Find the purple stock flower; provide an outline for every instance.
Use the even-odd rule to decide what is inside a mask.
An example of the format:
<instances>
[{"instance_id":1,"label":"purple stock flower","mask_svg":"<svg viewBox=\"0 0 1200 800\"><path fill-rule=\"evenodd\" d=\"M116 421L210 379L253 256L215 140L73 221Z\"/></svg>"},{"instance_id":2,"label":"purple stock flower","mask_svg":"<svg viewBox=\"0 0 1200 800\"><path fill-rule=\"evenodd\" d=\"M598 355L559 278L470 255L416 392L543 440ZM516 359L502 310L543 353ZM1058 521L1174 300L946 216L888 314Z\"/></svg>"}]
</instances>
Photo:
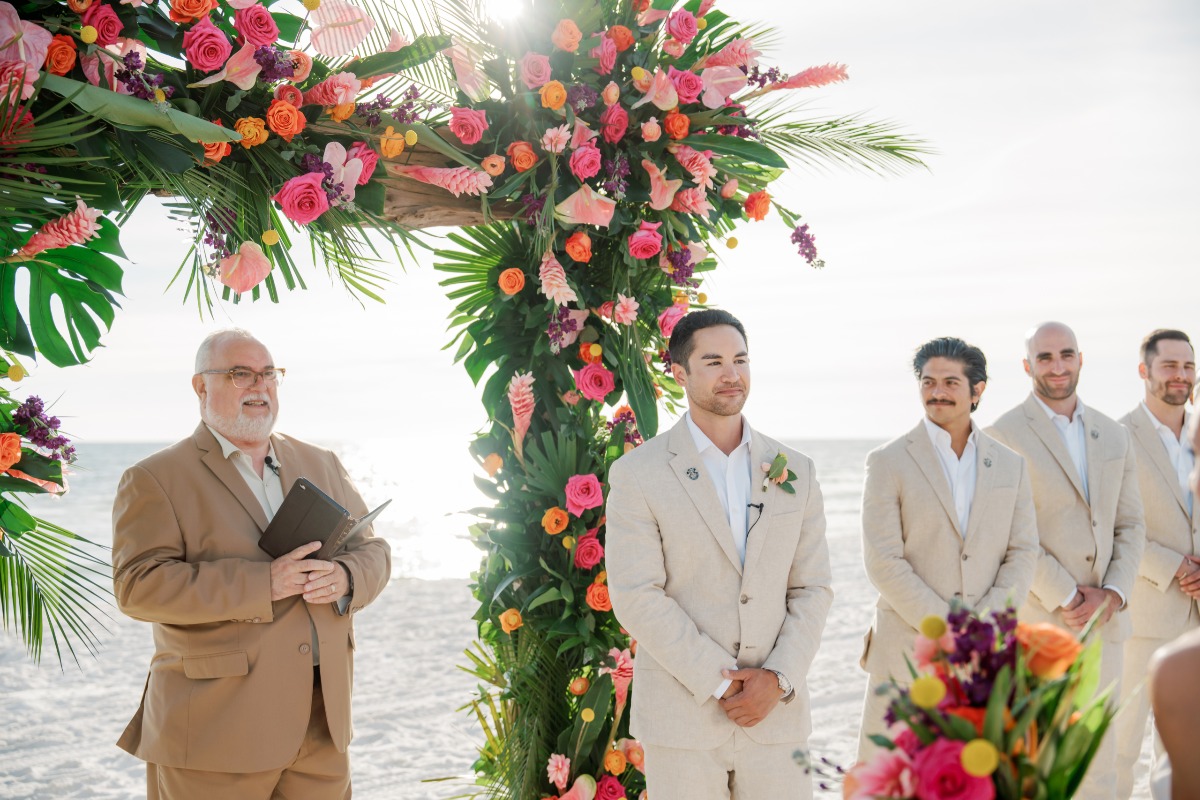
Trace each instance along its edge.
<instances>
[{"instance_id":1,"label":"purple stock flower","mask_svg":"<svg viewBox=\"0 0 1200 800\"><path fill-rule=\"evenodd\" d=\"M69 439L58 430L61 423L58 417L46 416L43 400L32 395L13 412L12 419L14 426L32 445L45 451L51 460L73 462L75 457L75 449L71 444Z\"/></svg>"},{"instance_id":2,"label":"purple stock flower","mask_svg":"<svg viewBox=\"0 0 1200 800\"><path fill-rule=\"evenodd\" d=\"M798 253L811 265L816 266L818 261L814 235L810 233L808 224L803 224L795 228L791 236L791 242L798 245Z\"/></svg>"},{"instance_id":3,"label":"purple stock flower","mask_svg":"<svg viewBox=\"0 0 1200 800\"><path fill-rule=\"evenodd\" d=\"M263 45L256 48L253 55L255 61L261 68L259 79L265 83L272 83L292 77L295 73L295 66L293 61L284 53L269 45Z\"/></svg>"}]
</instances>

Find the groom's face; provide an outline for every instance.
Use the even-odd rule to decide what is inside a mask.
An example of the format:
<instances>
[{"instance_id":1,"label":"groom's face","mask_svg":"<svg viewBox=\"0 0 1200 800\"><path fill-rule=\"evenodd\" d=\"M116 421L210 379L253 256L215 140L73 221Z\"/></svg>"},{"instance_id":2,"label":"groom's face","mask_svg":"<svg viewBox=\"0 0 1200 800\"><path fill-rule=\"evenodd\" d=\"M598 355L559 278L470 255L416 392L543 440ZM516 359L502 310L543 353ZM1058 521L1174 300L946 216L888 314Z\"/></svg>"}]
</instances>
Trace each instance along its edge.
<instances>
[{"instance_id":1,"label":"groom's face","mask_svg":"<svg viewBox=\"0 0 1200 800\"><path fill-rule=\"evenodd\" d=\"M746 342L736 328L725 324L697 330L693 339L694 348L687 361L686 369L680 365L673 365L673 373L678 383L685 389L690 407L701 409L719 416L732 416L740 414L750 391L750 368Z\"/></svg>"}]
</instances>

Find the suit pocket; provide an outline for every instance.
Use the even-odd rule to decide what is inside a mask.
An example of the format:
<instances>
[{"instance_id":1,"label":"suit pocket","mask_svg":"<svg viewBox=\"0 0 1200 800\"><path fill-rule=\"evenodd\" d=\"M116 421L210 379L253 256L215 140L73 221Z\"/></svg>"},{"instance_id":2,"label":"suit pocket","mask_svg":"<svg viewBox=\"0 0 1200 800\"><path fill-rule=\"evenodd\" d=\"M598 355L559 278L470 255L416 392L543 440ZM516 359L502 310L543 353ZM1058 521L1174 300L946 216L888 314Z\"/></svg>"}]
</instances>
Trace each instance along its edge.
<instances>
[{"instance_id":1,"label":"suit pocket","mask_svg":"<svg viewBox=\"0 0 1200 800\"><path fill-rule=\"evenodd\" d=\"M189 678L196 679L207 679L244 676L248 673L248 659L245 651L234 651L222 653L184 657L182 661L185 675Z\"/></svg>"}]
</instances>

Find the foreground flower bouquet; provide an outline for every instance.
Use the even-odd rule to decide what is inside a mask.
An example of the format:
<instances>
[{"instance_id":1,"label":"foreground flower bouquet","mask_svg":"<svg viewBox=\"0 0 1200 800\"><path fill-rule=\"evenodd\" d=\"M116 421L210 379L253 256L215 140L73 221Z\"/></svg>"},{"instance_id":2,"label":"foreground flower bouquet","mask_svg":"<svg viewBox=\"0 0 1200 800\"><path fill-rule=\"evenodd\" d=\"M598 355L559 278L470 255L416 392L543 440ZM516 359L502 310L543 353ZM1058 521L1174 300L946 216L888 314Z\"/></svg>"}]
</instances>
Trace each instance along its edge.
<instances>
[{"instance_id":1,"label":"foreground flower bouquet","mask_svg":"<svg viewBox=\"0 0 1200 800\"><path fill-rule=\"evenodd\" d=\"M944 620L933 616L924 620L914 649L921 674L913 669L914 681L908 690L893 684L880 688L895 695L888 710L889 734L871 737L883 749L867 762L855 766L846 777L843 796L849 800L889 798L988 800L1057 800L1075 795L1115 713L1107 686L1099 692L1100 639L1083 645L1091 626L1078 638L1053 625L1019 623L1012 609L981 616L959 607Z\"/></svg>"}]
</instances>

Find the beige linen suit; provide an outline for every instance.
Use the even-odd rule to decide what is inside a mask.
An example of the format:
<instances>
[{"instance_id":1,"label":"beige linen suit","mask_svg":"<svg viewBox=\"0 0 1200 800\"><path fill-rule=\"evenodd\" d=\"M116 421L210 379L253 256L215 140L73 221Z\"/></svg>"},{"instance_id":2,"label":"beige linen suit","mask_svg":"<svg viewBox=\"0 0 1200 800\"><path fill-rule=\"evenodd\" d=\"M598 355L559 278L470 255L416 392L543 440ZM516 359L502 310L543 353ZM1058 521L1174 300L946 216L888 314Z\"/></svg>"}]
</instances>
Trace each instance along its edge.
<instances>
[{"instance_id":1,"label":"beige linen suit","mask_svg":"<svg viewBox=\"0 0 1200 800\"><path fill-rule=\"evenodd\" d=\"M119 608L131 617L153 623L155 650L141 705L117 744L139 758L161 766L230 773L249 773L281 768L295 759L309 723L314 683L312 625L318 636L322 695L333 745L343 753L351 738L351 699L354 640L352 616L376 598L390 577L389 546L368 531L351 539L336 558L352 575L353 595L345 616L338 616L333 604L307 604L299 595L271 602L271 557L257 545L268 522L261 504L203 423L191 437L149 457L124 472L114 504L114 589ZM271 437L285 493L299 476L308 477L356 516L366 514L367 508L334 453L276 433Z\"/></svg>"},{"instance_id":2,"label":"beige linen suit","mask_svg":"<svg viewBox=\"0 0 1200 800\"><path fill-rule=\"evenodd\" d=\"M1132 621L1132 636L1126 644L1122 685L1122 699L1125 707L1115 723L1119 758L1118 797L1128 798L1132 792L1134 767L1142 749L1149 712L1149 692L1143 683L1151 655L1161 646L1200 625L1200 614L1195 601L1180 590L1174 575L1187 555L1200 555L1200 520L1188 512L1186 500L1175 469L1168 459L1166 449L1143 407L1139 406L1119 420L1130 432L1137 459L1138 480L1146 521L1146 544L1129 604Z\"/></svg>"},{"instance_id":3,"label":"beige linen suit","mask_svg":"<svg viewBox=\"0 0 1200 800\"><path fill-rule=\"evenodd\" d=\"M613 606L618 619L637 641L630 730L647 746L648 791L655 799L729 797L729 790L694 778L691 787L677 782L687 778L687 770L676 771L669 785L654 768L653 749L696 752L701 766L707 761L701 751L711 752L733 741L740 751L772 750L783 756L777 768L736 771L733 797L808 797L812 788L789 756L811 731L806 675L817 650L833 595L822 498L811 459L753 431L751 446L751 502L765 504L761 513L751 508L744 566L738 556L726 516L700 458L685 418L671 429L620 458L610 470L606 562ZM756 727L740 728L728 719L712 694L721 682L721 670L734 667L775 669L787 676L797 691L793 703L777 705ZM759 465L772 460L780 451L787 454L789 467L798 475L793 496L772 483L764 493Z\"/></svg>"},{"instance_id":4,"label":"beige linen suit","mask_svg":"<svg viewBox=\"0 0 1200 800\"><path fill-rule=\"evenodd\" d=\"M967 529L962 533L949 484L923 421L913 431L871 452L867 458L862 513L862 533L866 572L880 594L873 626L867 635L861 664L870 674L860 742L860 761L875 750L867 736L885 731L884 715L890 696L878 696L873 690L892 676L903 686L911 682L905 657L912 658L913 645L921 620L930 615L946 617L954 599L971 608L999 610L1009 605L1021 606L1032 582L1038 554L1038 540L1030 477L1022 457L980 431L976 435L976 484Z\"/></svg>"},{"instance_id":5,"label":"beige linen suit","mask_svg":"<svg viewBox=\"0 0 1200 800\"><path fill-rule=\"evenodd\" d=\"M1024 403L1001 416L987 432L1025 457L1032 478L1041 551L1029 597L1018 613L1025 622L1051 623L1067 629L1060 606L1077 586L1116 586L1128 603L1097 631L1105 643L1101 663L1101 688L1120 682L1124 643L1131 636L1130 605L1145 539L1145 528L1137 476L1136 458L1128 433L1120 424L1090 407L1084 408L1085 442L1090 503L1085 498L1082 482L1059 431L1031 393ZM1083 800L1115 797L1115 737L1110 733L1104 739L1078 796Z\"/></svg>"}]
</instances>

